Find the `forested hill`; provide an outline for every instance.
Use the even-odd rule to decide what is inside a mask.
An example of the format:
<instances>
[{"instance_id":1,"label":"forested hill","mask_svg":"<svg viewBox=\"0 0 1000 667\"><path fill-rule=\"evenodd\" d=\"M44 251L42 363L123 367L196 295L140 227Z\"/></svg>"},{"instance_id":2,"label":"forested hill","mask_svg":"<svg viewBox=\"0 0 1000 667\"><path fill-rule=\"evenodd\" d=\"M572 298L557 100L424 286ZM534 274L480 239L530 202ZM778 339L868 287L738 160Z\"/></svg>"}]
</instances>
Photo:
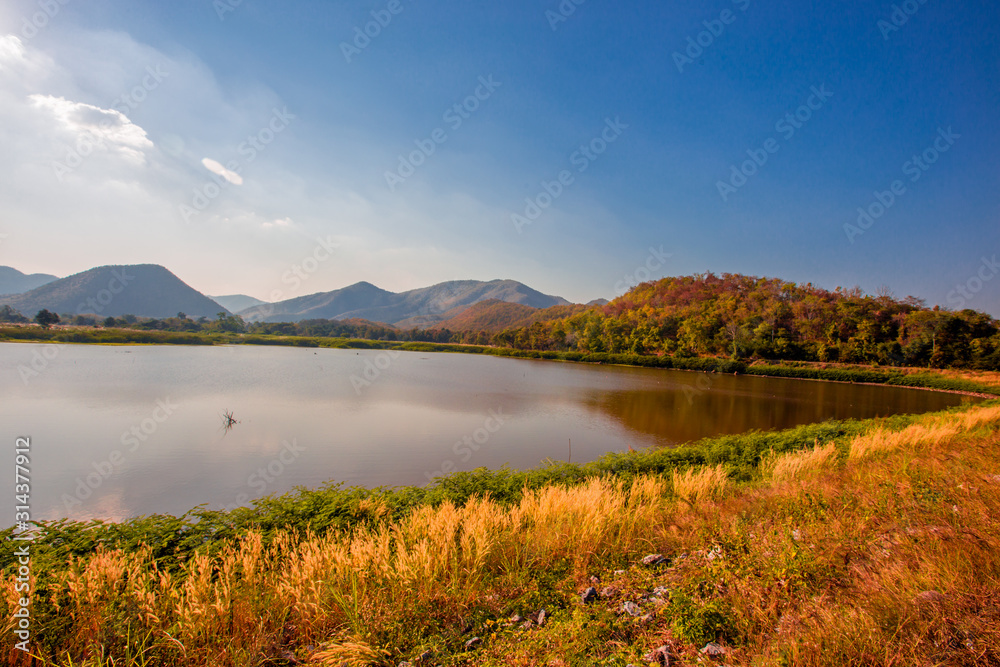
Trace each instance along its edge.
<instances>
[{"instance_id":1,"label":"forested hill","mask_svg":"<svg viewBox=\"0 0 1000 667\"><path fill-rule=\"evenodd\" d=\"M921 300L909 297L901 301L886 293L871 297L856 289L833 291L776 279L730 274L705 274L666 278L640 285L606 305L553 321L506 329L493 337L494 344L526 349L647 354L715 355L901 365L965 366L979 368L997 368L1000 363L1000 336L996 319L971 309L958 312L926 308ZM469 332L460 335L463 341L473 335Z\"/></svg>"}]
</instances>

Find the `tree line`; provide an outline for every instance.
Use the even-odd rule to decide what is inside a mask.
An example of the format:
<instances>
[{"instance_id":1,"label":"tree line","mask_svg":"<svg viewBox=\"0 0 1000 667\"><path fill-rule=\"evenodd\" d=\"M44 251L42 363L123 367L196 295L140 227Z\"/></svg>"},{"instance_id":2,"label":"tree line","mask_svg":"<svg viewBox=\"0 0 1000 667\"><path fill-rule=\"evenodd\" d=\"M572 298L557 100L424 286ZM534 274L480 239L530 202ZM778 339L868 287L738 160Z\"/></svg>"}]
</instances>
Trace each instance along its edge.
<instances>
[{"instance_id":1,"label":"tree line","mask_svg":"<svg viewBox=\"0 0 1000 667\"><path fill-rule=\"evenodd\" d=\"M220 312L216 318L189 319L183 312L172 318L107 317L103 320L81 315L63 315L63 322L79 325L190 332L224 332L263 335L352 338L386 341L470 344L521 350L691 357L708 356L747 360L792 360L902 366L947 367L1000 370L1000 323L989 315L969 309L954 311L926 307L924 301L911 297L896 299L886 288L871 296L856 288L831 290L774 279L740 275L704 273L644 283L608 304L525 326L494 330L404 329L363 320L307 320L290 323L247 323L239 317ZM28 319L6 307L0 308L0 322Z\"/></svg>"}]
</instances>

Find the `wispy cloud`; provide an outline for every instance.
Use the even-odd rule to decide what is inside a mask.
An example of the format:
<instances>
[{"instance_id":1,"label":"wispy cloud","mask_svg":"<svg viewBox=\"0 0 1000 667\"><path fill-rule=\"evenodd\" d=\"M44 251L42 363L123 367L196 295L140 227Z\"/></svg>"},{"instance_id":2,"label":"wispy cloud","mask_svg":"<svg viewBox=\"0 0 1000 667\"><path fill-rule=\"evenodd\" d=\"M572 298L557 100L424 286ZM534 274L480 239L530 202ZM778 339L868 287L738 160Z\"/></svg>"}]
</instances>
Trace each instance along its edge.
<instances>
[{"instance_id":1,"label":"wispy cloud","mask_svg":"<svg viewBox=\"0 0 1000 667\"><path fill-rule=\"evenodd\" d=\"M243 178L238 174L224 167L222 164L215 160L208 158L202 159L202 163L209 171L222 177L234 185L243 185Z\"/></svg>"}]
</instances>

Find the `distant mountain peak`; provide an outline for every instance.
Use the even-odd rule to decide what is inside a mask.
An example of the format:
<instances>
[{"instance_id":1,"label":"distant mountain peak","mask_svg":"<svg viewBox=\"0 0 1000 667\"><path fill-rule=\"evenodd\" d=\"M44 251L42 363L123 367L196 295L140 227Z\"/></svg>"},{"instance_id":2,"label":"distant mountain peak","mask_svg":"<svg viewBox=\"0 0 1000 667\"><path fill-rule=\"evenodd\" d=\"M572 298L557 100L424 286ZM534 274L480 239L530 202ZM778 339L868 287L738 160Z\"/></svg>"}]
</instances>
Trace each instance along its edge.
<instances>
[{"instance_id":1,"label":"distant mountain peak","mask_svg":"<svg viewBox=\"0 0 1000 667\"><path fill-rule=\"evenodd\" d=\"M180 312L192 317L214 317L221 311L229 311L185 283L163 266L152 264L108 265L98 267L51 282L22 294L0 298L0 305L8 305L26 315L45 309L62 314L92 314L100 317L130 315L160 318L171 317Z\"/></svg>"},{"instance_id":2,"label":"distant mountain peak","mask_svg":"<svg viewBox=\"0 0 1000 667\"><path fill-rule=\"evenodd\" d=\"M57 276L46 274L33 274L27 275L12 267L4 266L0 266L0 295L10 295L21 294L42 286L53 281L58 280Z\"/></svg>"}]
</instances>

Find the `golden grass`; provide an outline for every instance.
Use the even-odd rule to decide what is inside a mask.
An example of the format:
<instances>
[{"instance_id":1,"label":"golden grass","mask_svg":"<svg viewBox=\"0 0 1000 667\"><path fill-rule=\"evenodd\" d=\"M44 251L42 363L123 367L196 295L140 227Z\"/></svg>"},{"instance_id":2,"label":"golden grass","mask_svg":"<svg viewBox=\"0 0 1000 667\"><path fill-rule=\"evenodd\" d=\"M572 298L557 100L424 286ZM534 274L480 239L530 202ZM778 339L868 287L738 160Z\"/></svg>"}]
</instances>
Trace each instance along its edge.
<instances>
[{"instance_id":1,"label":"golden grass","mask_svg":"<svg viewBox=\"0 0 1000 667\"><path fill-rule=\"evenodd\" d=\"M692 468L683 473L674 471L672 475L673 489L674 494L687 505L692 506L700 502L720 497L727 487L729 482L728 475L723 464L714 467Z\"/></svg>"},{"instance_id":2,"label":"golden grass","mask_svg":"<svg viewBox=\"0 0 1000 667\"><path fill-rule=\"evenodd\" d=\"M724 661L730 665L1000 665L1000 593L1000 405L923 418L896 433L880 428L842 443L850 456L836 466L836 443L766 458L761 470L766 482L737 487L719 465L630 480L598 479L576 486L525 491L520 502L508 507L481 496L461 506L422 507L396 522L374 522L325 535L282 533L268 541L252 532L228 543L217 555L193 557L178 573L161 571L147 547L131 553L102 548L53 573L44 594L66 624L59 648L44 656L48 665L222 667L278 665L394 665L431 647L437 652L433 664L476 665L640 664L643 653L666 643L673 647L677 665L697 664L706 638L718 638L734 650ZM583 606L578 595L594 573L621 590L618 596ZM545 628L502 627L510 613L535 611L544 604L552 616ZM634 565L643 554L689 555L658 569ZM479 650L465 653L466 625L485 640ZM644 606L642 618L620 612L625 598ZM14 577L6 578L4 599L12 606ZM17 657L5 643L0 659Z\"/></svg>"},{"instance_id":3,"label":"golden grass","mask_svg":"<svg viewBox=\"0 0 1000 667\"><path fill-rule=\"evenodd\" d=\"M762 461L761 466L763 476L775 483L807 479L817 474L830 466L836 460L836 446L833 441L822 447L817 441L812 449L781 454L772 453Z\"/></svg>"}]
</instances>

